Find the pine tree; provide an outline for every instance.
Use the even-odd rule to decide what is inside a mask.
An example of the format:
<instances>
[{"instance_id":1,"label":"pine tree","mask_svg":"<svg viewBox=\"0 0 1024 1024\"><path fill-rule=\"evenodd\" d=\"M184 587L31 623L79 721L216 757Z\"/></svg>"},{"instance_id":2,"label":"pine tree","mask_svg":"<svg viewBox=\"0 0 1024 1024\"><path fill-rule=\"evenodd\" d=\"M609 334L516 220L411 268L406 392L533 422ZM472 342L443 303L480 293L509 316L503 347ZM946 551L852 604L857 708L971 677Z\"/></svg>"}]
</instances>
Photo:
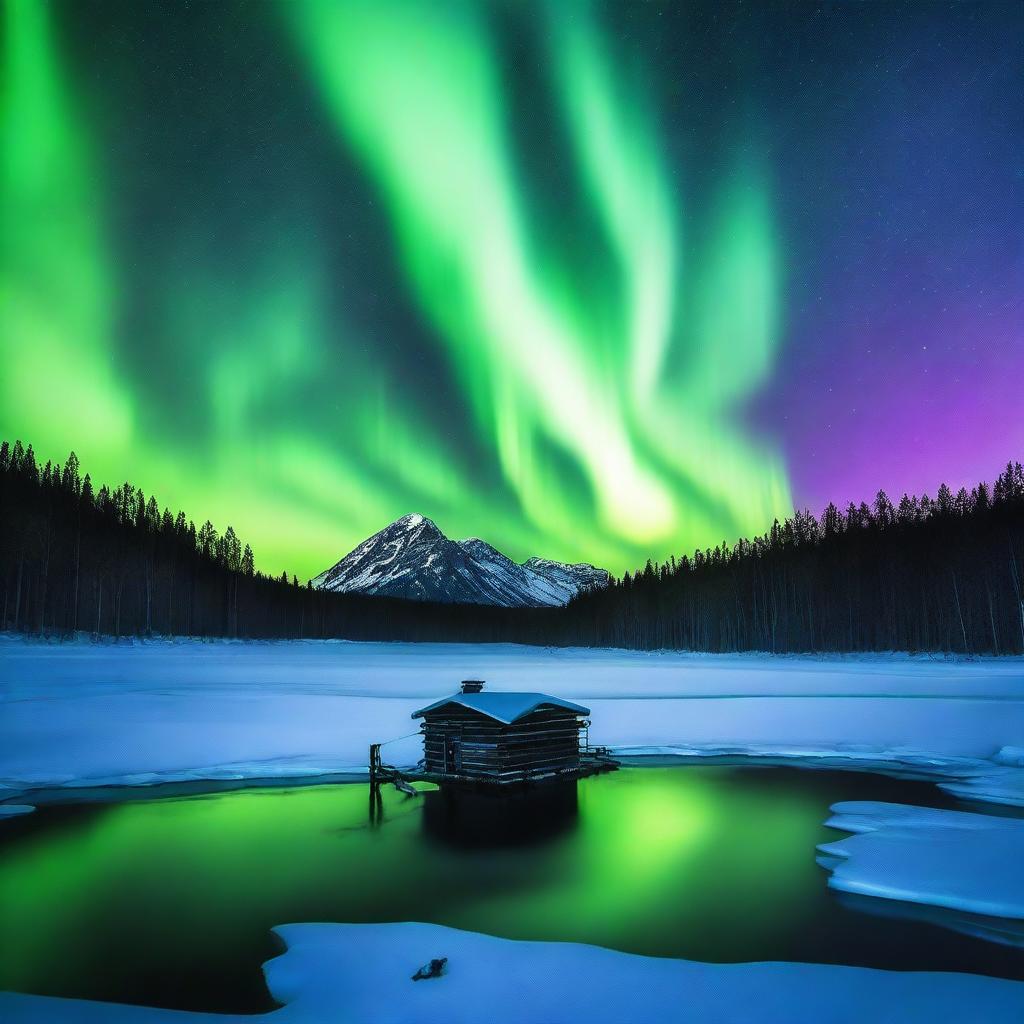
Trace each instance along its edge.
<instances>
[{"instance_id":1,"label":"pine tree","mask_svg":"<svg viewBox=\"0 0 1024 1024\"><path fill-rule=\"evenodd\" d=\"M138 529L143 530L147 527L148 523L147 511L148 507L145 496L141 488L137 488L131 496L131 510L132 516ZM126 485L126 490L130 492L130 485Z\"/></svg>"},{"instance_id":2,"label":"pine tree","mask_svg":"<svg viewBox=\"0 0 1024 1024\"><path fill-rule=\"evenodd\" d=\"M896 521L902 525L911 524L917 520L919 511L916 499L912 499L907 493L904 493L900 501L896 511Z\"/></svg>"},{"instance_id":3,"label":"pine tree","mask_svg":"<svg viewBox=\"0 0 1024 1024\"><path fill-rule=\"evenodd\" d=\"M71 451L65 464L61 480L62 489L66 492L76 494L80 493L81 483L79 476L80 467L78 458L75 452Z\"/></svg>"},{"instance_id":4,"label":"pine tree","mask_svg":"<svg viewBox=\"0 0 1024 1024\"><path fill-rule=\"evenodd\" d=\"M207 519L203 524L198 533L197 538L198 548L201 555L206 558L215 559L217 551L218 534L212 523Z\"/></svg>"},{"instance_id":5,"label":"pine tree","mask_svg":"<svg viewBox=\"0 0 1024 1024\"><path fill-rule=\"evenodd\" d=\"M947 484L942 483L938 489L936 502L938 514L944 516L952 515L954 511L954 502L952 493Z\"/></svg>"},{"instance_id":6,"label":"pine tree","mask_svg":"<svg viewBox=\"0 0 1024 1024\"><path fill-rule=\"evenodd\" d=\"M836 506L830 501L822 514L821 524L821 528L823 536L828 539L839 535L842 531L842 518Z\"/></svg>"},{"instance_id":7,"label":"pine tree","mask_svg":"<svg viewBox=\"0 0 1024 1024\"><path fill-rule=\"evenodd\" d=\"M39 473L33 448L30 443L25 451L22 463L22 471L25 477L31 482L38 483L39 479Z\"/></svg>"},{"instance_id":8,"label":"pine tree","mask_svg":"<svg viewBox=\"0 0 1024 1024\"><path fill-rule=\"evenodd\" d=\"M232 527L229 525L226 530L224 535L223 542L224 554L223 563L230 571L235 572L239 570L242 556L240 543Z\"/></svg>"},{"instance_id":9,"label":"pine tree","mask_svg":"<svg viewBox=\"0 0 1024 1024\"><path fill-rule=\"evenodd\" d=\"M875 523L880 527L884 529L892 525L895 520L895 512L891 502L884 490L879 490L876 496L874 504L874 513Z\"/></svg>"}]
</instances>

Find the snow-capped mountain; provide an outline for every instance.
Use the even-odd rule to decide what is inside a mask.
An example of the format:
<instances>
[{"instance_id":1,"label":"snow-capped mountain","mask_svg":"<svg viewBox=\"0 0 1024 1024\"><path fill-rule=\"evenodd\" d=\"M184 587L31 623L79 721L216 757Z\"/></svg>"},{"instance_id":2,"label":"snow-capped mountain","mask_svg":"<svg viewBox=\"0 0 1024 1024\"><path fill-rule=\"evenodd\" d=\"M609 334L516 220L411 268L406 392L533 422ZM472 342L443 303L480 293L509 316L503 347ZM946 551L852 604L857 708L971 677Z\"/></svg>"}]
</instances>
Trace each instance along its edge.
<instances>
[{"instance_id":1,"label":"snow-capped mountain","mask_svg":"<svg viewBox=\"0 0 1024 1024\"><path fill-rule=\"evenodd\" d=\"M586 563L572 565L536 558L518 564L480 538L452 542L430 519L413 513L399 519L360 544L336 564L310 581L314 587L339 592L355 592L451 603L475 603L510 607L563 605L583 589L606 585L609 573Z\"/></svg>"}]
</instances>

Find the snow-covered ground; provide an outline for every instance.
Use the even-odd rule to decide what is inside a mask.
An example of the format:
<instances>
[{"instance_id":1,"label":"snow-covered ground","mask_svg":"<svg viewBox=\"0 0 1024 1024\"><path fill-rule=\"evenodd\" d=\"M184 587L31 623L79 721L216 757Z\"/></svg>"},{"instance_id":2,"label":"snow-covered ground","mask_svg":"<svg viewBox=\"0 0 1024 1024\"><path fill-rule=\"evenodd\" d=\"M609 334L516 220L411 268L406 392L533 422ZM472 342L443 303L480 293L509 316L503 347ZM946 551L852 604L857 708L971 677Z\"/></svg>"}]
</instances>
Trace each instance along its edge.
<instances>
[{"instance_id":1,"label":"snow-covered ground","mask_svg":"<svg viewBox=\"0 0 1024 1024\"><path fill-rule=\"evenodd\" d=\"M702 1024L877 1024L934 1024L938 1021L978 1024L1024 1019L1024 983L958 973L893 972L841 966L787 963L715 964L638 956L580 944L514 941L433 925L411 924L291 924L277 930L287 944L288 952L264 966L268 985L283 1007L261 1017L198 1014L0 993L0 1018L7 1024L237 1024L255 1019L274 1024L363 1024L579 1024L626 1024L657 1021ZM442 955L448 958L447 971L438 979L413 983L410 976L421 965Z\"/></svg>"},{"instance_id":2,"label":"snow-covered ground","mask_svg":"<svg viewBox=\"0 0 1024 1024\"><path fill-rule=\"evenodd\" d=\"M367 644L340 642L152 642L129 644L45 643L0 637L0 783L11 802L24 790L67 785L136 784L197 779L277 778L366 771L368 744L405 736L383 748L386 761L405 766L420 757L412 711L456 689L461 678L485 678L490 689L543 691L585 703L592 709L591 741L648 754L695 756L727 752L915 772L953 780L979 798L1024 803L1024 767L1014 763L1013 747L1024 734L1024 661L1017 659L966 661L892 656L837 658L696 655L495 645Z\"/></svg>"},{"instance_id":3,"label":"snow-covered ground","mask_svg":"<svg viewBox=\"0 0 1024 1024\"><path fill-rule=\"evenodd\" d=\"M636 757L675 761L724 755L825 767L867 768L931 778L967 798L1024 805L1024 660L971 661L893 656L834 658L694 655L476 645L155 641L135 644L47 643L0 636L0 817L27 812L35 789L196 780L263 779L365 772L369 743L399 738L384 747L385 760L407 766L420 756L412 711L456 689L461 678L485 678L489 689L548 691L592 708L591 740ZM290 951L267 966L269 985L284 1007L268 1015L276 1021L509 1021L750 1020L752 1006L762 1022L987 1021L1024 1018L1024 984L960 974L915 974L807 964L717 965L645 958L573 944L516 942L421 924L399 925L294 925L281 929ZM1024 862L1024 824L1008 819L876 804L837 805L831 825L857 833L821 849L834 886L896 908L911 900L963 914L963 930L1012 942L1024 903L1014 865ZM0 994L0 1018L7 1022L226 1022L236 1018ZM414 985L407 979L416 966L440 954L452 960L447 977Z\"/></svg>"}]
</instances>

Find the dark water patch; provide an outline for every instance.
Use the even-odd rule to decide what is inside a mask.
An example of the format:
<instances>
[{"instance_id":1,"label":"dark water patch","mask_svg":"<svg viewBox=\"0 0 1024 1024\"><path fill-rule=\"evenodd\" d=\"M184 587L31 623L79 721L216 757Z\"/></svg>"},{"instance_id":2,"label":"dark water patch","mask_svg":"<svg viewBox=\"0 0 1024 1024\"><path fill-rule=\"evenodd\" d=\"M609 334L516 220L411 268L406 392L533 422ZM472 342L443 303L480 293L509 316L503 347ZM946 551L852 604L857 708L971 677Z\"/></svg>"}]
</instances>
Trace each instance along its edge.
<instances>
[{"instance_id":1,"label":"dark water patch","mask_svg":"<svg viewBox=\"0 0 1024 1024\"><path fill-rule=\"evenodd\" d=\"M866 913L827 888L827 875L815 862L816 846L840 835L823 827L831 804L841 800L881 800L945 807L960 806L931 784L858 773L702 766L621 770L537 801L450 796L433 790L415 799L385 788L378 820L372 822L366 785L341 785L249 790L114 804L42 806L34 815L4 823L0 841L0 988L192 1009L256 1013L274 1006L262 980L261 963L280 952L269 928L301 921L428 921L515 938L581 941L642 954L712 961L796 960L915 970L957 970L1024 979L1024 954L927 921Z\"/></svg>"},{"instance_id":2,"label":"dark water patch","mask_svg":"<svg viewBox=\"0 0 1024 1024\"><path fill-rule=\"evenodd\" d=\"M918 903L879 898L837 890L836 896L842 905L856 911L881 917L932 922L968 935L984 938L988 941L1024 948L1024 921L990 916L967 911Z\"/></svg>"},{"instance_id":3,"label":"dark water patch","mask_svg":"<svg viewBox=\"0 0 1024 1024\"><path fill-rule=\"evenodd\" d=\"M569 832L578 824L579 810L578 783L574 780L547 784L534 790L517 789L507 794L490 794L476 790L436 789L423 793L423 833L431 840L453 850L501 850L537 846Z\"/></svg>"}]
</instances>

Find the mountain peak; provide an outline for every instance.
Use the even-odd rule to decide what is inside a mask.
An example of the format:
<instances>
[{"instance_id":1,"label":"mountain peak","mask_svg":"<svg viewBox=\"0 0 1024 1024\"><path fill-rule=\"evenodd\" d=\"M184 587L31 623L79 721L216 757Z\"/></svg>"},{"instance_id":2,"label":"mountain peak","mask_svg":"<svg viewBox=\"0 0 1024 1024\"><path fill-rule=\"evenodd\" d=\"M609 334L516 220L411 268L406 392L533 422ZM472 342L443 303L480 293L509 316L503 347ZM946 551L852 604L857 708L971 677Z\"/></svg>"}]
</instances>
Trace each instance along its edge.
<instances>
[{"instance_id":1,"label":"mountain peak","mask_svg":"<svg viewBox=\"0 0 1024 1024\"><path fill-rule=\"evenodd\" d=\"M364 541L342 559L310 582L316 588L341 592L356 592L451 603L473 603L513 607L562 605L582 590L608 582L608 573L588 565L572 566L535 557L520 565L477 536L458 542L450 540L430 519L417 513L408 513Z\"/></svg>"},{"instance_id":2,"label":"mountain peak","mask_svg":"<svg viewBox=\"0 0 1024 1024\"><path fill-rule=\"evenodd\" d=\"M432 540L447 540L442 532L431 519L418 513L409 513L397 519L369 538L360 547L383 538L390 540L398 540L403 543L411 543Z\"/></svg>"},{"instance_id":3,"label":"mountain peak","mask_svg":"<svg viewBox=\"0 0 1024 1024\"><path fill-rule=\"evenodd\" d=\"M417 513L409 513L394 521L390 526L397 527L413 528L425 523L437 527L431 520Z\"/></svg>"}]
</instances>

